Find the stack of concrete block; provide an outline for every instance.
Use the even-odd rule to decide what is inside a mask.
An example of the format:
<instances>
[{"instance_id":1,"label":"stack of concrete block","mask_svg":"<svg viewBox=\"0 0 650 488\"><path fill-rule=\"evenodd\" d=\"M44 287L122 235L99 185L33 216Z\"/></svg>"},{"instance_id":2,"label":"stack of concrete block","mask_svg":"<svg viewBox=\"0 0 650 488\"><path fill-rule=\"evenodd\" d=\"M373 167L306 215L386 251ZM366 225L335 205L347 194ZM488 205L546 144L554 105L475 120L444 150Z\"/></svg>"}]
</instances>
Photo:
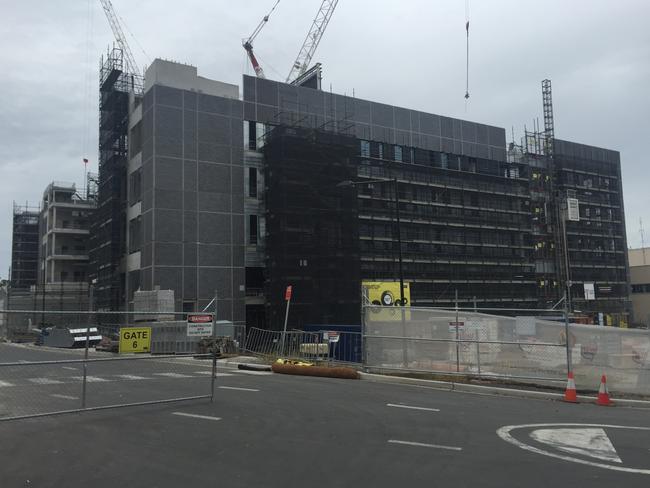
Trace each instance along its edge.
<instances>
[{"instance_id":1,"label":"stack of concrete block","mask_svg":"<svg viewBox=\"0 0 650 488\"><path fill-rule=\"evenodd\" d=\"M157 290L148 291L136 291L134 294L134 310L137 312L158 312L158 314L135 314L133 319L137 322L170 321L174 321L174 309L175 305L174 298L174 290Z\"/></svg>"}]
</instances>

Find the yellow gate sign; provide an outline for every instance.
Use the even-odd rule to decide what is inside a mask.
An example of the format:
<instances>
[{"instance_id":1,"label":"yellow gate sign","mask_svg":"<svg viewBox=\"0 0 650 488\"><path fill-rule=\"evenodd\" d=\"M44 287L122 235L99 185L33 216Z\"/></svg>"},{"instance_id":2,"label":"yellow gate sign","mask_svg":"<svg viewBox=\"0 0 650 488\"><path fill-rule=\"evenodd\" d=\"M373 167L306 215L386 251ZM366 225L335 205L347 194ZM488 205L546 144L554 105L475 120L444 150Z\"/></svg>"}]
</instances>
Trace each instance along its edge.
<instances>
[{"instance_id":1,"label":"yellow gate sign","mask_svg":"<svg viewBox=\"0 0 650 488\"><path fill-rule=\"evenodd\" d=\"M150 352L151 338L151 327L129 327L120 329L119 346L119 353Z\"/></svg>"}]
</instances>

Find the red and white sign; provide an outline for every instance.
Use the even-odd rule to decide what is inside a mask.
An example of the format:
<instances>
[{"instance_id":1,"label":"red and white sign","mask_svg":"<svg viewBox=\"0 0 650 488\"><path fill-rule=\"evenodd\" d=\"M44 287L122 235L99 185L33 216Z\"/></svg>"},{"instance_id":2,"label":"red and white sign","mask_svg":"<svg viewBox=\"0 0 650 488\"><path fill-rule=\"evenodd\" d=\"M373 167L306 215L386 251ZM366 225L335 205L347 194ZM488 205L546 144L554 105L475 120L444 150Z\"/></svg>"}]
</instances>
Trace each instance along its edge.
<instances>
[{"instance_id":1,"label":"red and white sign","mask_svg":"<svg viewBox=\"0 0 650 488\"><path fill-rule=\"evenodd\" d=\"M323 338L329 342L330 343L336 343L339 341L340 337L340 333L337 331L328 331L323 333Z\"/></svg>"},{"instance_id":2,"label":"red and white sign","mask_svg":"<svg viewBox=\"0 0 650 488\"><path fill-rule=\"evenodd\" d=\"M292 286L290 285L286 287L285 294L285 301L289 301L291 299L292 291Z\"/></svg>"},{"instance_id":3,"label":"red and white sign","mask_svg":"<svg viewBox=\"0 0 650 488\"><path fill-rule=\"evenodd\" d=\"M188 314L187 318L187 322L190 323L212 323L213 321L213 315L211 314Z\"/></svg>"},{"instance_id":4,"label":"red and white sign","mask_svg":"<svg viewBox=\"0 0 650 488\"><path fill-rule=\"evenodd\" d=\"M449 331L451 332L455 332L458 327L459 332L460 330L461 332L464 328L465 323L460 321L458 322L449 322Z\"/></svg>"},{"instance_id":5,"label":"red and white sign","mask_svg":"<svg viewBox=\"0 0 650 488\"><path fill-rule=\"evenodd\" d=\"M206 314L203 313L199 314L187 314L187 337L205 337L213 335L213 314Z\"/></svg>"}]
</instances>

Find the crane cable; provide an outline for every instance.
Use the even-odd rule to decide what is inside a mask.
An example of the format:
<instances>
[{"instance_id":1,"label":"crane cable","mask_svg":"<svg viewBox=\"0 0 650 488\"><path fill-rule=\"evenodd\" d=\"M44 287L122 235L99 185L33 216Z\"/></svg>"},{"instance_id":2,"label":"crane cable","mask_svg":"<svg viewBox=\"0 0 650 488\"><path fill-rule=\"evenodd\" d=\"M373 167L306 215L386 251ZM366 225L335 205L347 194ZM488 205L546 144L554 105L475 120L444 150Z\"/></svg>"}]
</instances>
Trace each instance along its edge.
<instances>
[{"instance_id":1,"label":"crane cable","mask_svg":"<svg viewBox=\"0 0 650 488\"><path fill-rule=\"evenodd\" d=\"M469 5L469 0L466 0L465 5L465 19L466 21L465 25L466 31L466 92L464 97L466 102L466 109L467 107L467 102L470 97L469 90L469 28L470 24Z\"/></svg>"}]
</instances>

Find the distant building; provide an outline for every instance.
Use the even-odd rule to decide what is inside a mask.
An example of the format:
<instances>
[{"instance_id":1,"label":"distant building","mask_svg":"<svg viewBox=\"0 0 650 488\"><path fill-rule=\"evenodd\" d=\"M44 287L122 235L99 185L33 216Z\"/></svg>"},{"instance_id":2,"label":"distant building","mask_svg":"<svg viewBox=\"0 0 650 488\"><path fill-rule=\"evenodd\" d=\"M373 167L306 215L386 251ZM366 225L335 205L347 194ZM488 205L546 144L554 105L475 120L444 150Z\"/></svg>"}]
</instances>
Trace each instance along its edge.
<instances>
[{"instance_id":1,"label":"distant building","mask_svg":"<svg viewBox=\"0 0 650 488\"><path fill-rule=\"evenodd\" d=\"M650 248L639 248L628 250L630 268L631 288L631 300L634 314L634 324L643 325L650 328Z\"/></svg>"},{"instance_id":2,"label":"distant building","mask_svg":"<svg viewBox=\"0 0 650 488\"><path fill-rule=\"evenodd\" d=\"M12 240L11 271L10 272L9 285L11 289L20 290L28 289L37 283L38 273L39 235L39 207L33 207L17 205L14 202L13 213Z\"/></svg>"}]
</instances>

